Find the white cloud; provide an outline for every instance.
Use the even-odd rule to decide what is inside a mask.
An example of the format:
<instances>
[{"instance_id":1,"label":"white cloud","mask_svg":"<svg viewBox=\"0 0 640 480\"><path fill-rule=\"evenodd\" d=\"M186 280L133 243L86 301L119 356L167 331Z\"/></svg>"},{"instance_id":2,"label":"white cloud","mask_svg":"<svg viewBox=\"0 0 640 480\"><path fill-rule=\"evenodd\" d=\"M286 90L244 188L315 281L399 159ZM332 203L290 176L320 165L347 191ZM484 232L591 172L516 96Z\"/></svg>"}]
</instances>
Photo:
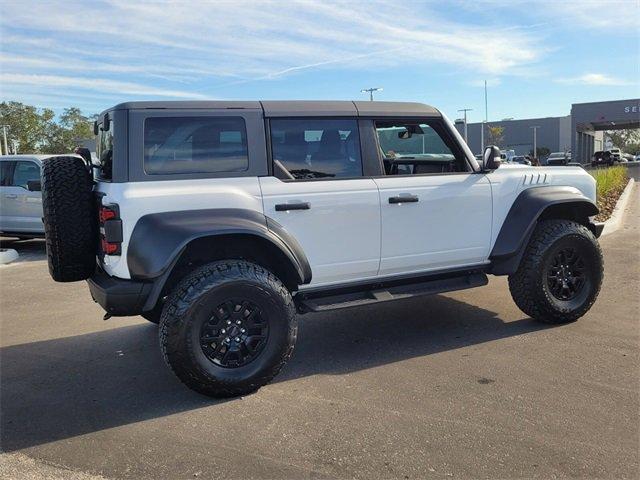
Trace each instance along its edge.
<instances>
[{"instance_id":1,"label":"white cloud","mask_svg":"<svg viewBox=\"0 0 640 480\"><path fill-rule=\"evenodd\" d=\"M32 75L5 73L0 73L0 82L3 86L8 85L34 85L43 90L53 87L74 88L85 90L95 90L100 92L119 93L130 95L152 96L182 98L207 98L203 95L188 92L175 90L165 90L134 83L108 80L51 75Z\"/></svg>"},{"instance_id":2,"label":"white cloud","mask_svg":"<svg viewBox=\"0 0 640 480\"><path fill-rule=\"evenodd\" d=\"M480 14L485 13L506 15L507 12L525 13L532 18L544 20L544 25L553 25L564 30L573 29L585 30L590 29L606 30L609 35L638 37L638 21L640 17L640 2L636 0L495 0L449 0L453 3ZM531 24L528 28L540 26L542 24Z\"/></svg>"},{"instance_id":3,"label":"white cloud","mask_svg":"<svg viewBox=\"0 0 640 480\"><path fill-rule=\"evenodd\" d=\"M577 77L567 78L562 78L557 80L558 83L594 86L621 86L632 85L632 82L617 78L612 77L608 75L597 73L587 73Z\"/></svg>"},{"instance_id":4,"label":"white cloud","mask_svg":"<svg viewBox=\"0 0 640 480\"><path fill-rule=\"evenodd\" d=\"M497 35L493 25L475 26L442 17L428 4L399 4L391 0L380 0L363 5L356 2L329 3L304 0L283 1L133 2L129 0L111 0L91 2L69 0L63 3L23 1L4 9L0 22L3 45L0 61L3 82L24 82L32 86L49 76L48 91L75 88L124 94L183 98L221 95L220 89L226 85L257 80L271 80L313 69L334 68L378 71L384 75L406 66L432 68L436 71L447 65L477 75L496 71L507 72L535 63L544 51L537 38L527 31L514 29L507 36Z\"/></svg>"}]
</instances>

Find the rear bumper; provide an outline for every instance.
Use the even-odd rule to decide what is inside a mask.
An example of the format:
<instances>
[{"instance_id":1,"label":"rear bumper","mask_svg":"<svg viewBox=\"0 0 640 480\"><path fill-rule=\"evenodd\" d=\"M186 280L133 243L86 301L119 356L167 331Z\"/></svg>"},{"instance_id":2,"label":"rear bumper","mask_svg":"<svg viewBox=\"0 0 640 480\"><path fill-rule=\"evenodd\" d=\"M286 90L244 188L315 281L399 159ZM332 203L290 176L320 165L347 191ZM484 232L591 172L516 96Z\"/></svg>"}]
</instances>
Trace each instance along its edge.
<instances>
[{"instance_id":1,"label":"rear bumper","mask_svg":"<svg viewBox=\"0 0 640 480\"><path fill-rule=\"evenodd\" d=\"M127 316L138 315L143 312L143 307L152 288L153 284L149 283L131 280L126 280L108 276L103 270L97 269L95 274L87 280L92 297L109 315L116 316Z\"/></svg>"}]
</instances>

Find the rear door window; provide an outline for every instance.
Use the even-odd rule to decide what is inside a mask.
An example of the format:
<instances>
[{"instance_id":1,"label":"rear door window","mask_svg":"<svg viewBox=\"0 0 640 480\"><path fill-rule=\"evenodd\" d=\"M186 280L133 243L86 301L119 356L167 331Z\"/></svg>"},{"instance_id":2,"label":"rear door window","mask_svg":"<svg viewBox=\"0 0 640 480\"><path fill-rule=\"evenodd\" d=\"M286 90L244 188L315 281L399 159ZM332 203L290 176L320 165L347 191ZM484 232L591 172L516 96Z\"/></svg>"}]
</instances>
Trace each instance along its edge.
<instances>
[{"instance_id":1,"label":"rear door window","mask_svg":"<svg viewBox=\"0 0 640 480\"><path fill-rule=\"evenodd\" d=\"M148 117L144 123L144 171L150 175L237 172L247 171L249 165L246 128L244 119L239 117Z\"/></svg>"},{"instance_id":2,"label":"rear door window","mask_svg":"<svg viewBox=\"0 0 640 480\"><path fill-rule=\"evenodd\" d=\"M12 184L13 166L14 168L15 162L13 161L2 161L0 164L0 186L11 186Z\"/></svg>"},{"instance_id":3,"label":"rear door window","mask_svg":"<svg viewBox=\"0 0 640 480\"><path fill-rule=\"evenodd\" d=\"M348 178L362 176L362 166L359 135L357 121L353 119L272 119L270 123L271 136L272 158L295 179Z\"/></svg>"}]
</instances>

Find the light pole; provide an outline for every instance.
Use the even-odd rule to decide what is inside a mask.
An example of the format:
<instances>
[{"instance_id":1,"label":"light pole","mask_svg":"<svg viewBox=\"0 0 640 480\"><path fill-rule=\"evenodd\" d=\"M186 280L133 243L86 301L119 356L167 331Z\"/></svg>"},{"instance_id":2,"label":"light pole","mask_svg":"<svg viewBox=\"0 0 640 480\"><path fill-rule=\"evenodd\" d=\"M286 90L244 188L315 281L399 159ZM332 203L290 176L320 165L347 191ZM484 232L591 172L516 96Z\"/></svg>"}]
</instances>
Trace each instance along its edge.
<instances>
[{"instance_id":1,"label":"light pole","mask_svg":"<svg viewBox=\"0 0 640 480\"><path fill-rule=\"evenodd\" d=\"M458 112L464 112L464 137L465 143L469 144L468 143L468 138L467 119L467 112L474 110L469 108L466 108L458 110Z\"/></svg>"},{"instance_id":2,"label":"light pole","mask_svg":"<svg viewBox=\"0 0 640 480\"><path fill-rule=\"evenodd\" d=\"M537 129L541 127L539 126L531 126L533 127L529 127L533 130L533 157L536 158L537 158Z\"/></svg>"},{"instance_id":3,"label":"light pole","mask_svg":"<svg viewBox=\"0 0 640 480\"><path fill-rule=\"evenodd\" d=\"M363 89L362 88L361 93L369 93L370 101L373 101L373 92L378 91L383 91L383 88L381 87L370 87L372 88Z\"/></svg>"},{"instance_id":4,"label":"light pole","mask_svg":"<svg viewBox=\"0 0 640 480\"><path fill-rule=\"evenodd\" d=\"M10 126L6 125L2 125L3 130L4 144L4 154L7 155L9 154L7 142L7 128Z\"/></svg>"},{"instance_id":5,"label":"light pole","mask_svg":"<svg viewBox=\"0 0 640 480\"><path fill-rule=\"evenodd\" d=\"M481 130L481 153L484 153L485 144L484 139L484 134L485 126L488 121L488 101L487 86L487 82L488 81L484 80L484 89L485 111L485 118L483 123L482 121Z\"/></svg>"}]
</instances>

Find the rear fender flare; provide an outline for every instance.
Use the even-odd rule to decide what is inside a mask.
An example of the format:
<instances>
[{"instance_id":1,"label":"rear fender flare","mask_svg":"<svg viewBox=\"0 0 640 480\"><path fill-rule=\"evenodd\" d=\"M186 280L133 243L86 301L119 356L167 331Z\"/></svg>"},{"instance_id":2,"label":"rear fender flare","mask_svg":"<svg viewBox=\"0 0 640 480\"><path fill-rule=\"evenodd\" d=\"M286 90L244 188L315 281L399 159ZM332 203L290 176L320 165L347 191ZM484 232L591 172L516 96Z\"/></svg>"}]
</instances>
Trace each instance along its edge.
<instances>
[{"instance_id":1,"label":"rear fender flare","mask_svg":"<svg viewBox=\"0 0 640 480\"><path fill-rule=\"evenodd\" d=\"M204 209L202 210L164 212L145 215L139 219L131 235L127 253L127 263L132 279L145 281L156 280L166 276L187 245L198 238L234 234L254 235L270 242L280 250L291 263L297 273L299 285L311 282L311 268L300 244L279 224L256 211L244 209Z\"/></svg>"}]
</instances>

